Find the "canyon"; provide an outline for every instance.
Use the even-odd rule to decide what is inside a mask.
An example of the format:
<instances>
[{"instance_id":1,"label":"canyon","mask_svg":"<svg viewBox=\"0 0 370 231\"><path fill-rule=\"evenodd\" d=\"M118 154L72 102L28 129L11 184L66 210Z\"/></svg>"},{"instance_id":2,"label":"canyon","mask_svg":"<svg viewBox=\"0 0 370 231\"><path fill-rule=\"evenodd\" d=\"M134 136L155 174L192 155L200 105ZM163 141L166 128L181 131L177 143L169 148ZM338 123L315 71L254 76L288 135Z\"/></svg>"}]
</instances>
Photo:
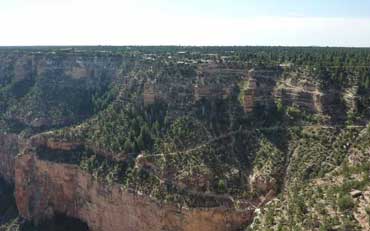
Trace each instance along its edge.
<instances>
[{"instance_id":1,"label":"canyon","mask_svg":"<svg viewBox=\"0 0 370 231\"><path fill-rule=\"evenodd\" d=\"M51 162L38 159L36 154L31 149L38 145L46 145L36 139L31 141L32 146L23 151L15 162L15 193L18 209L23 218L38 221L52 217L57 213L80 219L88 224L90 230L219 230L236 229L251 219L253 211L236 210L228 207L196 209L179 209L175 206L170 204L161 204L149 197L129 189L124 189L118 184L109 185L98 181L89 174L81 170L78 166ZM69 150L73 149L73 144L65 143L45 143L50 148Z\"/></svg>"},{"instance_id":2,"label":"canyon","mask_svg":"<svg viewBox=\"0 0 370 231\"><path fill-rule=\"evenodd\" d=\"M114 51L58 48L41 50L1 50L0 58L0 177L14 189L14 197L20 220L31 223L36 226L61 214L82 221L91 231L146 230L199 230L210 231L245 230L261 216L260 210L276 202L278 195L289 189L289 185L302 178L310 178L320 170L330 172L346 160L348 152L355 159L368 154L368 147L361 149L355 135L367 132L369 90L352 83L339 87L334 84L326 85L312 69L280 65L262 66L237 62L216 60L207 53L191 62L178 55L176 62L160 52L148 61L146 52L126 50L121 53ZM325 146L325 158L321 155L308 160L306 154L312 151L310 146ZM360 151L354 157L355 149Z\"/></svg>"}]
</instances>

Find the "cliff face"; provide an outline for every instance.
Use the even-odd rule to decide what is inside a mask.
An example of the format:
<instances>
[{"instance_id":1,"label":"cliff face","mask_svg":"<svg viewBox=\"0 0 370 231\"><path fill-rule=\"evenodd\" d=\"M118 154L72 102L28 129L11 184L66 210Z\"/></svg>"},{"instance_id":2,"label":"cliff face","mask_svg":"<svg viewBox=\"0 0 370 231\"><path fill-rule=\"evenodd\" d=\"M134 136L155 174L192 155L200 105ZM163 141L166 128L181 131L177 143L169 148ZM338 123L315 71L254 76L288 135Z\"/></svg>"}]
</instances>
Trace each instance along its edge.
<instances>
[{"instance_id":1,"label":"cliff face","mask_svg":"<svg viewBox=\"0 0 370 231\"><path fill-rule=\"evenodd\" d=\"M108 185L96 181L93 177L76 166L55 163L39 160L35 155L26 152L16 160L16 179L15 183L17 204L20 214L27 219L39 221L52 216L56 213L61 213L85 221L92 231L114 230L181 230L187 231L196 230L220 230L236 230L244 224L250 222L253 211L238 211L233 209L223 208L195 209L180 209L170 204L159 204L148 197L123 189L118 185Z\"/></svg>"},{"instance_id":2,"label":"cliff face","mask_svg":"<svg viewBox=\"0 0 370 231\"><path fill-rule=\"evenodd\" d=\"M322 107L324 94L319 88L316 84L309 81L301 80L297 80L289 78L280 81L277 86L275 90L275 96L281 100L284 105L292 106L294 104L303 109L309 112L314 113L322 113L323 109Z\"/></svg>"},{"instance_id":3,"label":"cliff face","mask_svg":"<svg viewBox=\"0 0 370 231\"><path fill-rule=\"evenodd\" d=\"M20 149L20 142L18 136L14 134L2 134L4 135L0 135L0 175L7 183L12 184L14 181L15 159Z\"/></svg>"},{"instance_id":4,"label":"cliff face","mask_svg":"<svg viewBox=\"0 0 370 231\"><path fill-rule=\"evenodd\" d=\"M251 69L245 77L243 85L243 104L245 112L252 112L255 108L260 107L267 109L272 108L279 102L285 107L295 107L308 114L315 114L328 117L334 123L341 121L342 123L346 118L346 113L352 111L356 111L358 107L358 103L361 99L355 87L344 89L332 86L322 88L319 81L311 74L304 71L293 71L277 69Z\"/></svg>"},{"instance_id":5,"label":"cliff face","mask_svg":"<svg viewBox=\"0 0 370 231\"><path fill-rule=\"evenodd\" d=\"M254 70L256 69L252 69L248 71L244 85L244 110L247 112L251 112L256 107L260 107L269 108L273 106L275 102L274 103L274 98L273 91L276 85L276 82L279 78L281 74L281 70L277 69L273 70L263 69Z\"/></svg>"},{"instance_id":6,"label":"cliff face","mask_svg":"<svg viewBox=\"0 0 370 231\"><path fill-rule=\"evenodd\" d=\"M104 94L107 90L108 85L120 74L120 66L123 62L122 56L86 55L56 54L52 53L48 54L11 53L9 54L0 54L0 62L2 67L0 69L0 97L2 102L0 104L0 110L3 114L2 119L12 123L10 130L18 131L27 127L39 130L42 130L53 127L65 126L87 118L92 115L94 109L92 98Z\"/></svg>"}]
</instances>

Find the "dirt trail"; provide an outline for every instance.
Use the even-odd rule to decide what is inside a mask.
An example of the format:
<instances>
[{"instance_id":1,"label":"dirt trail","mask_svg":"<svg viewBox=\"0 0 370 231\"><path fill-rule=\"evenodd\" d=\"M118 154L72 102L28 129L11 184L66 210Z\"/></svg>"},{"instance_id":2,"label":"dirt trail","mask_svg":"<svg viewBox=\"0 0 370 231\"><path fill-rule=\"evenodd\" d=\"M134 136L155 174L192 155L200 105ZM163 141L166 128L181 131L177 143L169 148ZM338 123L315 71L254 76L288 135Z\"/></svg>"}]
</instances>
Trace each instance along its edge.
<instances>
[{"instance_id":1,"label":"dirt trail","mask_svg":"<svg viewBox=\"0 0 370 231\"><path fill-rule=\"evenodd\" d=\"M233 131L231 131L222 135L208 140L208 141L193 148L188 149L184 151L180 151L169 153L161 153L151 154L139 155L138 158L156 157L172 156L182 154L188 154L192 152L196 151L210 144L223 139L227 138L231 136L242 132L263 131L269 131L279 129L285 127L277 126L272 126L270 127L269 127L252 128L248 130L244 130L240 129ZM317 125L306 125L302 126L293 126L288 128L292 128L294 127L305 128L322 128L326 129L343 128L348 128L346 129L355 128L365 128L365 126L358 125L346 126L337 126Z\"/></svg>"}]
</instances>

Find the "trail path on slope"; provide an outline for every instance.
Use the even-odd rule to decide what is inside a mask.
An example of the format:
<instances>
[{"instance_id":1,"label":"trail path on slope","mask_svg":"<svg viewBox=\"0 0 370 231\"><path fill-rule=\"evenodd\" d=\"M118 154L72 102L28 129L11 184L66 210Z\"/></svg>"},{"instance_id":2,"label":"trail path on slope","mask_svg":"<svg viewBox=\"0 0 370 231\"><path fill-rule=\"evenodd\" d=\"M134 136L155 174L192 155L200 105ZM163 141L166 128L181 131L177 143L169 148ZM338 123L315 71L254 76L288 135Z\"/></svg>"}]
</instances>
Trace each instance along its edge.
<instances>
[{"instance_id":1,"label":"trail path on slope","mask_svg":"<svg viewBox=\"0 0 370 231\"><path fill-rule=\"evenodd\" d=\"M252 210L252 211L258 207L258 203L254 203L253 201L240 199L235 200L234 197L228 194L224 194L220 195L212 192L202 192L192 189L178 185L178 182L170 179L165 178L153 172L153 171L144 170L158 178L161 183L165 183L166 182L171 184L178 188L178 189L183 190L187 193L193 195L198 195L210 197L215 198L213 199L224 201L230 201L235 207L237 202L242 205L243 209ZM193 148L180 152L165 153L151 154L140 155L136 158L156 157L160 157L173 156L181 154L187 154L203 148L212 143L229 137L236 134L243 132L262 131L275 130L280 128L284 130L284 127L278 126L273 126L271 127L252 128L251 130L244 130L240 129L226 133L220 136L210 139L206 142ZM296 126L294 127L307 128L322 128L326 129L345 128L365 128L365 126L354 125L352 126L330 126L310 125L305 126ZM365 218L364 215L365 211L363 207L359 215L359 219L362 219L363 222Z\"/></svg>"},{"instance_id":2,"label":"trail path on slope","mask_svg":"<svg viewBox=\"0 0 370 231\"><path fill-rule=\"evenodd\" d=\"M272 127L251 128L251 130L244 130L240 129L232 131L229 132L217 137L210 139L206 142L195 147L188 149L184 151L179 151L168 153L160 153L150 154L140 155L139 158L154 157L158 157L173 156L181 154L188 154L201 149L207 146L208 145L220 140L227 138L231 136L242 132L265 131L270 131L280 129L284 129L284 127L278 126L270 126ZM326 129L345 128L365 128L366 126L357 125L347 126L337 126L317 125L307 125L303 126L293 126L288 128L322 128Z\"/></svg>"}]
</instances>

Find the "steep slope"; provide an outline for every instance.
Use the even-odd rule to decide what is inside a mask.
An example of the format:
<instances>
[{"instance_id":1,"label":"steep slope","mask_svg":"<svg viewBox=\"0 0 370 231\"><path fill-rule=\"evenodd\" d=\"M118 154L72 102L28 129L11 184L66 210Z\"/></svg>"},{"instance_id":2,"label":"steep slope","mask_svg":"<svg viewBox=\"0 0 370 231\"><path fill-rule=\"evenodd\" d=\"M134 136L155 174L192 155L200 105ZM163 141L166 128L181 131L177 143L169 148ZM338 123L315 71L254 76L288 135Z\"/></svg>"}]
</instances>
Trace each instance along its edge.
<instances>
[{"instance_id":1,"label":"steep slope","mask_svg":"<svg viewBox=\"0 0 370 231\"><path fill-rule=\"evenodd\" d=\"M259 211L258 215L254 220L249 230L368 230L370 218L368 211L368 198L370 182L369 172L370 128L365 128L353 138L346 139L342 144L346 150L342 164L333 168L325 174L321 173L322 169L314 169L310 168L311 173L317 173L319 177L311 177L304 181L300 180L288 184L285 190L279 198L273 200ZM290 164L298 164L303 167L302 162L297 162L291 159ZM362 161L358 161L360 157Z\"/></svg>"}]
</instances>

